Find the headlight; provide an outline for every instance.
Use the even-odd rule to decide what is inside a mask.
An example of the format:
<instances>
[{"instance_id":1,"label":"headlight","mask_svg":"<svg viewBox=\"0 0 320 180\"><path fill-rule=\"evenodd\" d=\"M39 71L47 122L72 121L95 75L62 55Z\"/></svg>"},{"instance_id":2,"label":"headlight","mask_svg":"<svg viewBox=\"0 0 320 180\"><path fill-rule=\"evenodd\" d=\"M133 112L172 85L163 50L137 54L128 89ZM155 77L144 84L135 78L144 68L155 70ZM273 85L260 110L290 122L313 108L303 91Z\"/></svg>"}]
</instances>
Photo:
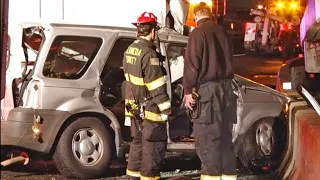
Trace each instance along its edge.
<instances>
[{"instance_id":1,"label":"headlight","mask_svg":"<svg viewBox=\"0 0 320 180\"><path fill-rule=\"evenodd\" d=\"M291 82L283 82L282 85L282 89L285 90L291 90L292 89Z\"/></svg>"}]
</instances>

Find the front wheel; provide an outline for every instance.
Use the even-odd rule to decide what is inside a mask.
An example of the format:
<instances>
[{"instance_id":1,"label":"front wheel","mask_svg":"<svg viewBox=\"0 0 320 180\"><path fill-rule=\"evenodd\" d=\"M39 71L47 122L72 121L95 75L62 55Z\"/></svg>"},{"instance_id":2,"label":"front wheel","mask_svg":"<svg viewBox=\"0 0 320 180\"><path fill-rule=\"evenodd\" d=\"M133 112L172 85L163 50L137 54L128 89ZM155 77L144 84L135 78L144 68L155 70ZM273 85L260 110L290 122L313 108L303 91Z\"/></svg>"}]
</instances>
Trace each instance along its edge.
<instances>
[{"instance_id":1,"label":"front wheel","mask_svg":"<svg viewBox=\"0 0 320 180\"><path fill-rule=\"evenodd\" d=\"M279 152L280 151L278 145L277 147L279 137L277 133L278 132L274 130L274 127L271 121L265 120L261 120L257 122L246 132L246 133L241 146L239 150L239 159L241 163L244 167L249 168L255 160L266 160L264 159L272 160Z\"/></svg>"},{"instance_id":2,"label":"front wheel","mask_svg":"<svg viewBox=\"0 0 320 180\"><path fill-rule=\"evenodd\" d=\"M110 133L106 127L99 119L92 117L84 117L76 120L69 125L64 131L61 136L59 140L55 151L53 157L54 162L59 172L65 176L69 178L78 178L82 179L97 178L102 176L105 172L109 166L111 160L112 146L110 135Z\"/></svg>"}]
</instances>

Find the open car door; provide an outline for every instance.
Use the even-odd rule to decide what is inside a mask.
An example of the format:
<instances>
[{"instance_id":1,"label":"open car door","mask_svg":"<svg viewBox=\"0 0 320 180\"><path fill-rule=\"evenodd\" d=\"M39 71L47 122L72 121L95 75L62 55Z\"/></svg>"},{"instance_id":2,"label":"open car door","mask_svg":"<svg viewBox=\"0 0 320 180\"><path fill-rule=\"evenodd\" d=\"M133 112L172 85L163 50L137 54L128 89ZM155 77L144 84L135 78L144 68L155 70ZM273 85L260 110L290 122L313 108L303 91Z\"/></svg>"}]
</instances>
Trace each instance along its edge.
<instances>
[{"instance_id":1,"label":"open car door","mask_svg":"<svg viewBox=\"0 0 320 180\"><path fill-rule=\"evenodd\" d=\"M298 90L299 93L309 105L311 107L316 111L319 116L320 116L320 110L319 99L317 102L316 98L315 98L302 86L301 85L301 89Z\"/></svg>"},{"instance_id":2,"label":"open car door","mask_svg":"<svg viewBox=\"0 0 320 180\"><path fill-rule=\"evenodd\" d=\"M8 60L7 53L6 53L8 49L8 0L4 0L2 1L1 2L1 43L1 50L2 54L1 59L1 100L4 98L5 94L5 90L6 66L6 60Z\"/></svg>"}]
</instances>

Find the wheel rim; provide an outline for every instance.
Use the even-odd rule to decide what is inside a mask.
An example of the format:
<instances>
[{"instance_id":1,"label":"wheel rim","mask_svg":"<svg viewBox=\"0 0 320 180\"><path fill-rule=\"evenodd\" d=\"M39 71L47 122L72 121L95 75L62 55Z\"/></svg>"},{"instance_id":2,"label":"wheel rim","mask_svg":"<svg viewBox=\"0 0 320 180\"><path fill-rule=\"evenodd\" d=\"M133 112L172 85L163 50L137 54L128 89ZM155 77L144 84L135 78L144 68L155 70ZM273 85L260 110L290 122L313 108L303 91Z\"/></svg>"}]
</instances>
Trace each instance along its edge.
<instances>
[{"instance_id":1,"label":"wheel rim","mask_svg":"<svg viewBox=\"0 0 320 180\"><path fill-rule=\"evenodd\" d=\"M257 128L256 133L256 142L260 149L263 153L265 155L269 155L271 154L273 150L274 136L273 130L271 125L267 123L260 123Z\"/></svg>"},{"instance_id":2,"label":"wheel rim","mask_svg":"<svg viewBox=\"0 0 320 180\"><path fill-rule=\"evenodd\" d=\"M82 164L86 166L90 166L94 165L99 162L102 156L103 152L103 143L101 138L98 133L97 134L95 130L88 128L86 129L81 129L76 132L73 137L72 142L72 151L75 158Z\"/></svg>"}]
</instances>

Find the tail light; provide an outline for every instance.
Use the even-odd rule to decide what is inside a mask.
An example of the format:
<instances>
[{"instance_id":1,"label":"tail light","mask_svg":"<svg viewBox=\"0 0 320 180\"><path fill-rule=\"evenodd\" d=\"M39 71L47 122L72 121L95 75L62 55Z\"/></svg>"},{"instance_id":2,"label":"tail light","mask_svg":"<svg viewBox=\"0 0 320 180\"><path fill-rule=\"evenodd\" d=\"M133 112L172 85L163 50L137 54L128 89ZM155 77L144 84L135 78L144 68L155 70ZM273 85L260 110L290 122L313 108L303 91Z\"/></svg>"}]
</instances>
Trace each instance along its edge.
<instances>
[{"instance_id":1,"label":"tail light","mask_svg":"<svg viewBox=\"0 0 320 180\"><path fill-rule=\"evenodd\" d=\"M256 27L253 25L254 26L250 25L254 23L246 23L245 26L245 32L246 34L251 33L255 33L256 31Z\"/></svg>"},{"instance_id":2,"label":"tail light","mask_svg":"<svg viewBox=\"0 0 320 180\"><path fill-rule=\"evenodd\" d=\"M28 85L28 86L23 95L23 107L30 108L39 109L43 108L41 107L42 103L42 85L40 81L36 80L32 80Z\"/></svg>"},{"instance_id":3,"label":"tail light","mask_svg":"<svg viewBox=\"0 0 320 180\"><path fill-rule=\"evenodd\" d=\"M248 32L250 29L250 25L247 23L245 23L245 33L249 33Z\"/></svg>"}]
</instances>

